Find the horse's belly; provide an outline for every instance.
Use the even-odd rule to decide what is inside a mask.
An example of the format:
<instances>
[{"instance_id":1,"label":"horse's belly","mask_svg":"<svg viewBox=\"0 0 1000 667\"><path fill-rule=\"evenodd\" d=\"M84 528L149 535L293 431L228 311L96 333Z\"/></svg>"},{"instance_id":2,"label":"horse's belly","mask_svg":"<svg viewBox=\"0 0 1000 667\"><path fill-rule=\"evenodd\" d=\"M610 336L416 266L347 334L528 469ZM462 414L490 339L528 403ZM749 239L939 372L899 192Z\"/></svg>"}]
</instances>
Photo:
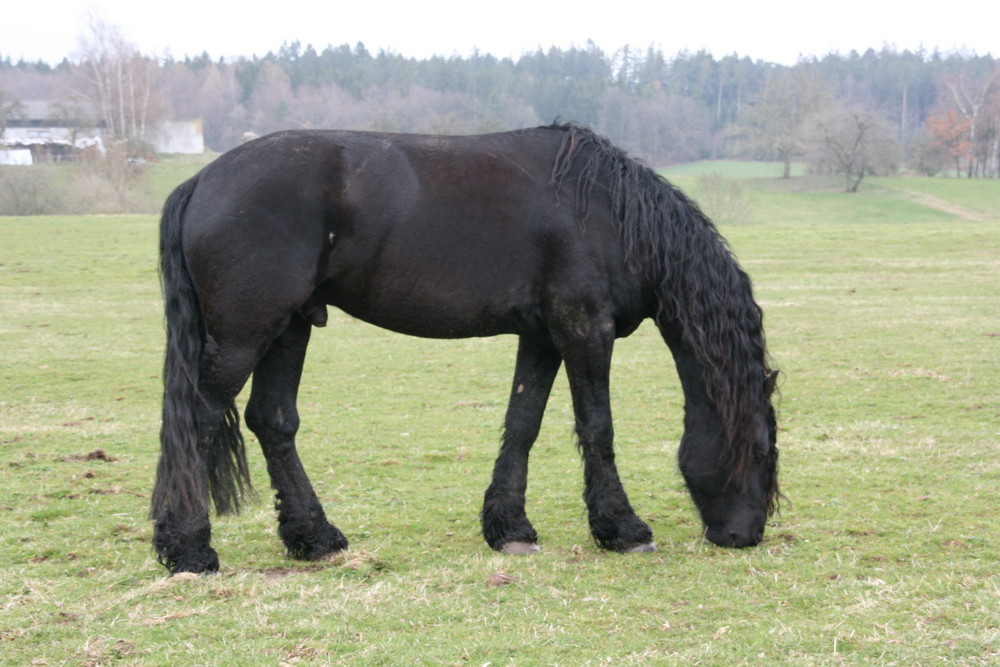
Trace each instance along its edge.
<instances>
[{"instance_id":1,"label":"horse's belly","mask_svg":"<svg viewBox=\"0 0 1000 667\"><path fill-rule=\"evenodd\" d=\"M369 285L366 289L352 292L344 287L327 286L324 293L328 302L357 318L382 328L409 335L432 338L460 338L490 336L509 333L526 333L541 325L540 312L527 290L501 287L495 290L484 284L435 284L417 280Z\"/></svg>"}]
</instances>

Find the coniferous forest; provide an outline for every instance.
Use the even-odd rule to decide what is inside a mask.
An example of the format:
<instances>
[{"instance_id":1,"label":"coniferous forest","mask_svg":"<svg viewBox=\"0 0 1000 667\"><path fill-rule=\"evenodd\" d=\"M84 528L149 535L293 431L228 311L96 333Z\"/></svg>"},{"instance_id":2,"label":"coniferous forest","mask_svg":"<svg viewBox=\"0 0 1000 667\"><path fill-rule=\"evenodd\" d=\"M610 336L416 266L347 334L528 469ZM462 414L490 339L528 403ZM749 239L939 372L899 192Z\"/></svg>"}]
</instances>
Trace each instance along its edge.
<instances>
[{"instance_id":1,"label":"coniferous forest","mask_svg":"<svg viewBox=\"0 0 1000 667\"><path fill-rule=\"evenodd\" d=\"M1000 172L1000 61L989 55L900 51L891 48L809 57L790 67L734 55L719 58L706 52L666 54L660 49L604 51L591 43L582 48L537 50L515 59L499 59L487 53L420 60L385 51L371 53L361 44L322 47L292 43L264 56L216 59L207 53L183 60L150 58L121 40L114 30L93 36L77 59L54 66L0 57L0 102L9 118L28 100L59 101L79 123L102 123L125 141L141 142L143 128L158 119L202 119L207 148L223 152L250 137L285 128L331 128L460 134L486 132L571 120L587 124L653 166L704 159L739 158L810 162L816 169L842 173L844 160L861 159L871 174L906 169L920 173L995 178ZM844 145L867 144L867 156L843 157Z\"/></svg>"}]
</instances>

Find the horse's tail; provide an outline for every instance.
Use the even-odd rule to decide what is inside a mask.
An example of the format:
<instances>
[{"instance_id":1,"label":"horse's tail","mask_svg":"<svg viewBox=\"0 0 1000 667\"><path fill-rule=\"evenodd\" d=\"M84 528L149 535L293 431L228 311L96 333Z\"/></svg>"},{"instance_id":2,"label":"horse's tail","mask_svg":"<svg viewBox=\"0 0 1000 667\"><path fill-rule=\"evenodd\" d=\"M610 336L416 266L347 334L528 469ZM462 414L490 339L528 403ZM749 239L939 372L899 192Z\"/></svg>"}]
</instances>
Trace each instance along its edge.
<instances>
[{"instance_id":1,"label":"horse's tail","mask_svg":"<svg viewBox=\"0 0 1000 667\"><path fill-rule=\"evenodd\" d=\"M161 450L151 502L151 517L155 520L174 510L183 514L207 512L210 495L219 514L239 511L239 500L245 491L252 491L237 410L234 402L226 409L222 422L209 447L201 449L198 436L199 408L205 409L199 390L199 362L206 342L205 325L201 307L182 249L182 227L186 208L198 181L197 176L177 187L165 202L160 223L160 275L164 300L166 327L166 348L163 373L164 392L160 438Z\"/></svg>"}]
</instances>

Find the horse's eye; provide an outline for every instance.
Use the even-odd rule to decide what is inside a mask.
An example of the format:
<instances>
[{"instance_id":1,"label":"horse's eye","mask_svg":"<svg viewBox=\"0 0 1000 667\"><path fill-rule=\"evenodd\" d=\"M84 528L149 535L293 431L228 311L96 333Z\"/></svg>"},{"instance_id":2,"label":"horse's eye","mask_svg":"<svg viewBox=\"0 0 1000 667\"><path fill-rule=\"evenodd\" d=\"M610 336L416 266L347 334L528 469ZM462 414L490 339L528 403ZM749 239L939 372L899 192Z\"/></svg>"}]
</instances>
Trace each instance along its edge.
<instances>
[{"instance_id":1,"label":"horse's eye","mask_svg":"<svg viewBox=\"0 0 1000 667\"><path fill-rule=\"evenodd\" d=\"M755 464L759 465L764 463L770 451L770 446L766 444L762 444L754 448L753 460Z\"/></svg>"}]
</instances>

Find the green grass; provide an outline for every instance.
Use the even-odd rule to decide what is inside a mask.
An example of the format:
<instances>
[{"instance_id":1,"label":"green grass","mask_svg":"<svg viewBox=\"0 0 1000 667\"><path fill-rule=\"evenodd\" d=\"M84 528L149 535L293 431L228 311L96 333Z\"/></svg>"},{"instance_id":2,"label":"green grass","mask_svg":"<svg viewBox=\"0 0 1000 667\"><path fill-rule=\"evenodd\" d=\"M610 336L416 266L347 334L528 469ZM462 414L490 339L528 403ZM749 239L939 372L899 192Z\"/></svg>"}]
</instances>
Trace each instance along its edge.
<instances>
[{"instance_id":1,"label":"green grass","mask_svg":"<svg viewBox=\"0 0 1000 667\"><path fill-rule=\"evenodd\" d=\"M804 176L790 179L756 177L737 180L741 185L750 224L803 226L822 225L835 221L845 224L897 223L902 224L929 223L946 225L955 220L986 222L1000 220L1000 185L995 181L935 178L866 178L858 193L844 194L842 180L835 177ZM697 173L672 175L664 172L672 182L697 197L701 186Z\"/></svg>"},{"instance_id":2,"label":"green grass","mask_svg":"<svg viewBox=\"0 0 1000 667\"><path fill-rule=\"evenodd\" d=\"M210 154L192 155L163 156L158 160L150 164L145 179L144 188L151 200L161 204L176 186L193 175L215 157Z\"/></svg>"},{"instance_id":3,"label":"green grass","mask_svg":"<svg viewBox=\"0 0 1000 667\"><path fill-rule=\"evenodd\" d=\"M1000 333L996 303L1000 258L1000 224L966 221L913 201L880 182L855 197L818 189L784 187L767 180L745 186L755 198L754 223L722 229L756 283L776 363L784 372L780 412L783 489L790 499L758 548L730 552L702 542L698 521L675 467L683 401L668 353L650 325L617 345L613 384L620 470L635 506L656 532L657 554L626 556L598 551L588 537L565 378L559 378L532 462L528 510L542 538L543 553L526 559L494 555L479 538L477 514L496 450L515 346L510 338L445 342L399 337L334 313L329 326L314 336L300 398L302 457L330 514L353 542L349 553L327 563L305 564L286 559L277 540L262 460L254 455L251 466L262 499L239 516L214 520L214 542L223 562L219 576L167 578L151 554L147 505L157 453L162 323L155 264L155 219L151 216L0 218L0 641L3 664L141 665L346 664L594 665L603 664L937 664L995 664L1000 658L1000 531L996 520L1000 435ZM961 188L932 193L969 209L994 211L989 192ZM487 585L499 571L513 578L506 586ZM934 187L906 179L907 189Z\"/></svg>"},{"instance_id":4,"label":"green grass","mask_svg":"<svg viewBox=\"0 0 1000 667\"><path fill-rule=\"evenodd\" d=\"M746 179L755 178L778 178L782 175L784 167L783 162L771 162L740 160L705 160L696 162L675 165L660 170L667 178L671 179L695 176L712 173L717 173L730 178ZM800 176L806 173L808 167L802 163L792 163L792 176Z\"/></svg>"}]
</instances>

